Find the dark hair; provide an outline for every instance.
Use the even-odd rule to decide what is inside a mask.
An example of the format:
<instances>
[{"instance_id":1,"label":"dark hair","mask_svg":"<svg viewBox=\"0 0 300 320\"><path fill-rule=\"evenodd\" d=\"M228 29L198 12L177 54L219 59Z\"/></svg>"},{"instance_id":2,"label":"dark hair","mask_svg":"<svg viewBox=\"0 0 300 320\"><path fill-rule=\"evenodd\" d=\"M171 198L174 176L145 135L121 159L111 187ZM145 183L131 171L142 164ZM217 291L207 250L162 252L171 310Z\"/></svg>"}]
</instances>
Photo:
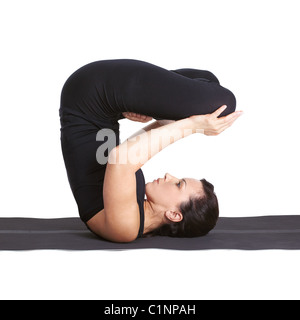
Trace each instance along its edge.
<instances>
[{"instance_id":1,"label":"dark hair","mask_svg":"<svg viewBox=\"0 0 300 320\"><path fill-rule=\"evenodd\" d=\"M159 236L180 237L190 238L195 237L205 236L215 227L219 217L219 207L218 202L213 185L204 179L201 180L203 186L205 195L201 197L196 195L190 197L190 199L186 202L181 203L180 207L180 211L183 215L183 220L179 222L172 222L164 225L156 229L149 233L145 234L145 237Z\"/></svg>"}]
</instances>

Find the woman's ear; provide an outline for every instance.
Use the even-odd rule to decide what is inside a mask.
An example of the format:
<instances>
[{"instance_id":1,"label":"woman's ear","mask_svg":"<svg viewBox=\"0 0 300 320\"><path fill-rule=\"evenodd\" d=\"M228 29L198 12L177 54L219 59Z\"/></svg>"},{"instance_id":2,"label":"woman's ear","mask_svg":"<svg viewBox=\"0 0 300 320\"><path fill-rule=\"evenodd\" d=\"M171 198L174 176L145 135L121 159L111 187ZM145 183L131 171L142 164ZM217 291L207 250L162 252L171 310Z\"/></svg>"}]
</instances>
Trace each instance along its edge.
<instances>
[{"instance_id":1,"label":"woman's ear","mask_svg":"<svg viewBox=\"0 0 300 320\"><path fill-rule=\"evenodd\" d=\"M165 212L165 215L168 220L172 222L181 222L183 220L183 216L181 212L177 211L173 211L169 210Z\"/></svg>"}]
</instances>

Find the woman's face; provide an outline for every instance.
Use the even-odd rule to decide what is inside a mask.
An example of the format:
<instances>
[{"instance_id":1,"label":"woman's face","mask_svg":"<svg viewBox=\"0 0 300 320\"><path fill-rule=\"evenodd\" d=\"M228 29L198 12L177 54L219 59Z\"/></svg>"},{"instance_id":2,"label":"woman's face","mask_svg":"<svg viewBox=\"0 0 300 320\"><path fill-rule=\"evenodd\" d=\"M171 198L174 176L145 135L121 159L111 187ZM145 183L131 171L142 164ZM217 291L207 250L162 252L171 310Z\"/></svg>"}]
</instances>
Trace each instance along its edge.
<instances>
[{"instance_id":1,"label":"woman's face","mask_svg":"<svg viewBox=\"0 0 300 320\"><path fill-rule=\"evenodd\" d=\"M150 183L146 183L146 192L147 200L152 202L156 205L162 207L163 210L178 210L181 203L188 201L190 197L196 194L204 195L204 192L202 182L198 180L190 178L184 178L180 179L166 173L164 178L160 178Z\"/></svg>"}]
</instances>

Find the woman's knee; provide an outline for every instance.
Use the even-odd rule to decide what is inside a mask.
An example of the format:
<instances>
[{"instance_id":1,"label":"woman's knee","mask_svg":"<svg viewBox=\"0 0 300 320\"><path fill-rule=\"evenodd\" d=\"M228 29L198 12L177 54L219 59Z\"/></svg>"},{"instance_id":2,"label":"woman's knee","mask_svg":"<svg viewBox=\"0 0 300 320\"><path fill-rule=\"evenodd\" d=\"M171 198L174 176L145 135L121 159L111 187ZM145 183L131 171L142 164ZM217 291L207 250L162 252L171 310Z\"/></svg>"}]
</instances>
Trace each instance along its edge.
<instances>
[{"instance_id":1,"label":"woman's knee","mask_svg":"<svg viewBox=\"0 0 300 320\"><path fill-rule=\"evenodd\" d=\"M224 98L224 102L223 104L227 105L227 107L225 111L225 115L230 114L236 111L237 101L235 96L230 90L226 89L225 97Z\"/></svg>"}]
</instances>

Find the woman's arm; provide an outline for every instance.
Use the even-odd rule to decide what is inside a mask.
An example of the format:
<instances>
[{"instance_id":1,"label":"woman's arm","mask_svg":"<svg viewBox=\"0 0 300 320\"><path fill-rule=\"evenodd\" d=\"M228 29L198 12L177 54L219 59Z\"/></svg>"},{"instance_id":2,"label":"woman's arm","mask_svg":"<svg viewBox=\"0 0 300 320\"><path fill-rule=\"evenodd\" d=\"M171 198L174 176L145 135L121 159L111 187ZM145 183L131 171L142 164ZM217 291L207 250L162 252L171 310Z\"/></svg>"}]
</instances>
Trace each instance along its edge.
<instances>
[{"instance_id":1,"label":"woman's arm","mask_svg":"<svg viewBox=\"0 0 300 320\"><path fill-rule=\"evenodd\" d=\"M136 172L149 160L169 145L195 132L193 129L193 122L188 118L180 120L164 125L161 125L156 121L138 132L119 145L110 152L107 166L111 165L115 166L116 165L123 168L122 170Z\"/></svg>"},{"instance_id":2,"label":"woman's arm","mask_svg":"<svg viewBox=\"0 0 300 320\"><path fill-rule=\"evenodd\" d=\"M128 140L116 147L110 152L106 169L104 183L103 192L105 212L104 213L104 222L99 223L95 220L95 225L89 225L91 229L98 234L109 240L119 242L132 242L136 237L140 226L139 209L136 197L136 179L135 174L145 163L162 150L169 145L183 138L195 133L200 132L209 135L217 135L233 124L234 121L239 117L240 113L236 112L225 117L219 118L217 117L226 109L222 107L210 115L206 115L194 116L184 119L144 132L133 139ZM135 160L137 155L139 161L132 161ZM97 214L94 219L99 219Z\"/></svg>"},{"instance_id":3,"label":"woman's arm","mask_svg":"<svg viewBox=\"0 0 300 320\"><path fill-rule=\"evenodd\" d=\"M146 126L129 137L127 140L131 139L145 132L158 128L167 124L175 122L175 120L158 120ZM130 112L127 112L123 113L123 114L126 119L136 122L140 122L145 123L150 121L154 118L149 117L145 115L138 114Z\"/></svg>"},{"instance_id":4,"label":"woman's arm","mask_svg":"<svg viewBox=\"0 0 300 320\"><path fill-rule=\"evenodd\" d=\"M241 112L235 112L225 117L218 118L223 111L227 108L223 106L212 113L213 114L193 116L153 129L147 131L140 134L133 139L129 139L112 150L109 156L108 165L120 165L125 170L130 170L134 172L138 171L143 165L158 153L171 144L194 133L203 133L207 135L215 135L219 134L232 125L235 120L241 115Z\"/></svg>"},{"instance_id":5,"label":"woman's arm","mask_svg":"<svg viewBox=\"0 0 300 320\"><path fill-rule=\"evenodd\" d=\"M115 242L130 242L136 239L140 225L140 220L139 207L137 202L136 189L136 173L147 160L163 149L166 145L161 146L157 141L158 150L150 156L146 154L151 152L151 147L145 149L146 143L150 142L156 134L167 134L161 131L164 127L172 135L177 135L186 128L191 126L193 122L189 119L184 119L179 121L168 124L164 126L160 126L155 129L150 129L159 124L156 122L148 126L149 131L144 131L135 138L127 140L112 150L109 154L108 162L106 167L105 176L103 187L104 211L96 215L88 224L93 231L102 237ZM122 164L116 160L124 151L126 154L124 161ZM136 161L132 161L132 154L137 153L141 160ZM154 143L153 148L156 149L156 143ZM173 142L177 141L174 138Z\"/></svg>"}]
</instances>

